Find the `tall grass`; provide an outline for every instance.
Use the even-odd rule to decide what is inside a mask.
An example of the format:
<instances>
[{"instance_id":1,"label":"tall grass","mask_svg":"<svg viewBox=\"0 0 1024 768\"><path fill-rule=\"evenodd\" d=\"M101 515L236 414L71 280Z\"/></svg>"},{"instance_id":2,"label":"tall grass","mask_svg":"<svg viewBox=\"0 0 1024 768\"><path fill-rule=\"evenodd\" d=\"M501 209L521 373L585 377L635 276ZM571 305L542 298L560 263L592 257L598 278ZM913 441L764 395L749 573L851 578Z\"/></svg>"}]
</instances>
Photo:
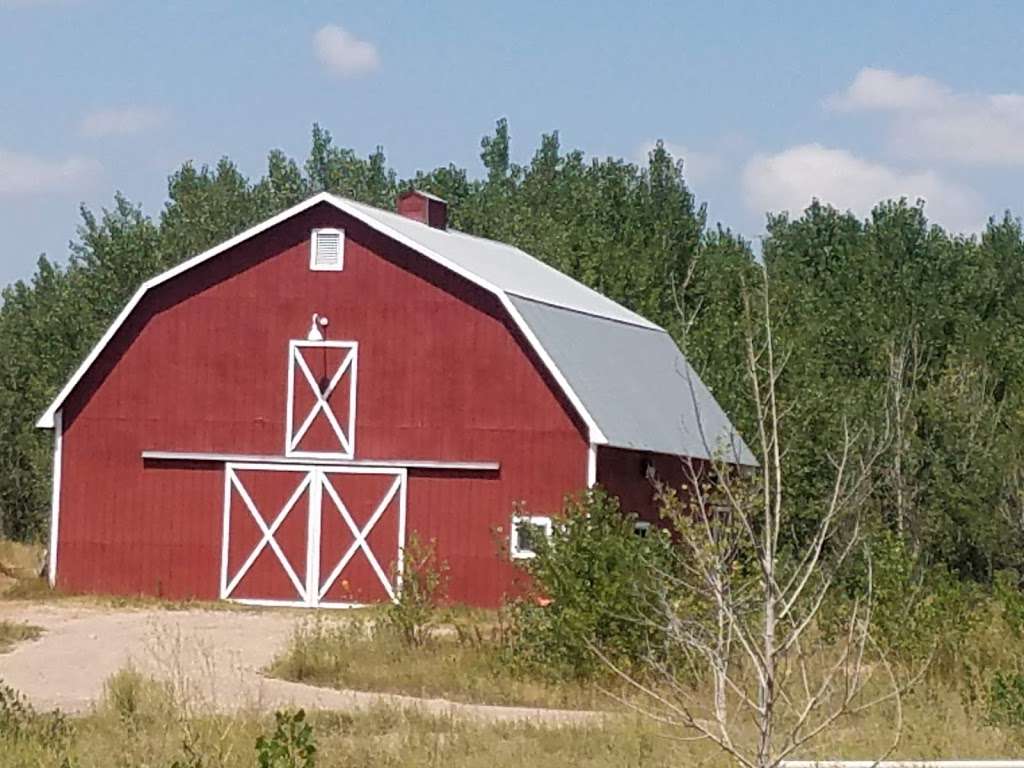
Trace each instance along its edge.
<instances>
[{"instance_id":1,"label":"tall grass","mask_svg":"<svg viewBox=\"0 0 1024 768\"><path fill-rule=\"evenodd\" d=\"M625 722L602 729L567 726L554 729L523 722L491 725L382 707L355 713L310 713L307 719L317 748L317 766L429 766L457 768L502 768L527 765L548 766L669 766L678 764L672 748L647 723ZM276 726L272 715L248 712L232 715L181 716L181 712L195 709L194 703L178 701L172 688L126 669L108 681L105 696L92 713L72 721L56 716L27 710L18 733L0 721L0 767L70 765L82 768L117 766L215 766L251 768L257 764L257 739L272 740ZM54 740L53 717L63 724L63 737Z\"/></svg>"},{"instance_id":2,"label":"tall grass","mask_svg":"<svg viewBox=\"0 0 1024 768\"><path fill-rule=\"evenodd\" d=\"M316 617L297 624L288 645L270 666L267 673L284 679L338 688L403 694L421 697L439 697L458 702L577 709L607 708L612 700L595 688L569 683L556 683L511 673L499 648L500 627L493 623L461 621L439 625L428 639L418 645L411 645L389 627L364 619L333 620Z\"/></svg>"},{"instance_id":3,"label":"tall grass","mask_svg":"<svg viewBox=\"0 0 1024 768\"><path fill-rule=\"evenodd\" d=\"M707 743L676 741L676 734L630 715L605 719L600 726L564 724L554 729L535 722L493 724L384 707L353 713L313 712L307 716L319 766L432 766L450 768L508 768L526 766L590 766L594 768L629 766L723 766L729 764ZM276 725L271 714L244 711L233 715L201 714L185 717L182 712L199 711L194 702L179 701L173 688L127 668L108 681L106 695L89 715L75 719L10 706L11 694L7 694L0 718L0 767L70 765L86 768L116 766L217 766L247 768L257 765L257 739L273 740ZM907 737L898 757L1002 757L1019 753L1019 746L1007 731L977 724L958 697L942 695L935 689L909 703ZM879 715L869 715L829 733L807 757L873 757L884 742L888 724Z\"/></svg>"},{"instance_id":4,"label":"tall grass","mask_svg":"<svg viewBox=\"0 0 1024 768\"><path fill-rule=\"evenodd\" d=\"M410 694L475 703L610 709L632 723L628 708L611 705L604 693L608 679L589 684L548 682L513 674L504 666L500 632L494 622L463 622L456 626L442 626L420 647L411 648L390 632L367 621L340 621L317 618L298 624L289 644L271 666L271 674L297 681L340 688ZM1024 718L994 718L992 712L1024 712L1024 703L1004 699L1014 692L1010 685L994 690L1005 698L994 703L993 681L996 670L1024 671L1024 638L1014 626L1024 618L1007 599L989 599L977 604L965 627L948 627L944 645L928 675L903 697L903 737L895 757L909 758L1002 757L1019 753L1024 744ZM889 707L845 719L807 748L802 757L872 759L885 752L893 737L894 709ZM677 748L694 760L711 759L715 753L708 744ZM648 736L658 742L664 737L683 735L645 726Z\"/></svg>"}]
</instances>

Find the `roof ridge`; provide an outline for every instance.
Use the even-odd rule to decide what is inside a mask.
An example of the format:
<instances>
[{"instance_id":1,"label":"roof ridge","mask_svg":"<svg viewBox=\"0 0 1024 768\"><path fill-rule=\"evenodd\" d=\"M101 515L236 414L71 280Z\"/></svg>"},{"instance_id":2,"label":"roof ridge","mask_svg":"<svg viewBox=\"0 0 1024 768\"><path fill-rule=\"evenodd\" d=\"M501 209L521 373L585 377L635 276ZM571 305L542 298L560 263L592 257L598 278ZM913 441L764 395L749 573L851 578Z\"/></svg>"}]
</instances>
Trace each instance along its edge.
<instances>
[{"instance_id":1,"label":"roof ridge","mask_svg":"<svg viewBox=\"0 0 1024 768\"><path fill-rule=\"evenodd\" d=\"M648 320L638 313L633 313L645 320L644 324L613 317L559 304L512 290L505 290L505 293L514 298L548 306L560 310L641 329L652 332L670 334L665 328Z\"/></svg>"}]
</instances>

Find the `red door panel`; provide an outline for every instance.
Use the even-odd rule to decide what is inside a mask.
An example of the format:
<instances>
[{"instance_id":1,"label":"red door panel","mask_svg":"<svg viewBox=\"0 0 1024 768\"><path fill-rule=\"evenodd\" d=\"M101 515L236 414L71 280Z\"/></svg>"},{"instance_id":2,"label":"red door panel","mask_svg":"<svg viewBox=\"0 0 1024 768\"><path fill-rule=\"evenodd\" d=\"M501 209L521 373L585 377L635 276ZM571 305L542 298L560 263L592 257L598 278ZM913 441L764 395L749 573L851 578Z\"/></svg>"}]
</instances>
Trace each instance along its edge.
<instances>
[{"instance_id":1,"label":"red door panel","mask_svg":"<svg viewBox=\"0 0 1024 768\"><path fill-rule=\"evenodd\" d=\"M304 602L311 487L315 479L307 470L271 470L241 466L226 468L226 560L223 572L222 597L244 600L266 600L280 602Z\"/></svg>"}]
</instances>

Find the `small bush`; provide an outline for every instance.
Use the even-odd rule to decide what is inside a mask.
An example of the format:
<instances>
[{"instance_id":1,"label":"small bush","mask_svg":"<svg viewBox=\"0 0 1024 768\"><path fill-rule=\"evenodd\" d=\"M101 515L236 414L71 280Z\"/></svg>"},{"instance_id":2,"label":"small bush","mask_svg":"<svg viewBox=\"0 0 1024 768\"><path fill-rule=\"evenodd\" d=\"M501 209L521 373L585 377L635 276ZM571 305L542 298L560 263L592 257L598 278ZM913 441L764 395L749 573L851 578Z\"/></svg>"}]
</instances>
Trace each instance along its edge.
<instances>
[{"instance_id":1,"label":"small bush","mask_svg":"<svg viewBox=\"0 0 1024 768\"><path fill-rule=\"evenodd\" d=\"M836 588L823 606L820 625L825 632L843 632L849 615L850 601L866 594L870 575L872 636L891 660L911 667L929 662L948 667L960 655L963 645L979 618L978 606L981 596L976 589L960 580L941 567L926 567L898 534L885 527L866 534L864 545L845 564Z\"/></svg>"},{"instance_id":2,"label":"small bush","mask_svg":"<svg viewBox=\"0 0 1024 768\"><path fill-rule=\"evenodd\" d=\"M657 620L658 574L672 567L671 537L659 528L641 539L634 532L634 519L622 513L616 498L597 488L581 497L567 500L562 516L555 521L550 541L540 537L536 543L536 557L523 562L533 581L533 593L509 605L510 629L507 649L508 663L514 668L559 679L587 679L604 667L595 649L618 665L635 667L652 655L661 656L664 648L664 630Z\"/></svg>"},{"instance_id":3,"label":"small bush","mask_svg":"<svg viewBox=\"0 0 1024 768\"><path fill-rule=\"evenodd\" d=\"M1024 726L1024 675L1016 673L995 672L989 685L986 720L990 725L1007 726L1018 729Z\"/></svg>"},{"instance_id":4,"label":"small bush","mask_svg":"<svg viewBox=\"0 0 1024 768\"><path fill-rule=\"evenodd\" d=\"M126 728L135 729L157 722L174 719L178 708L169 684L145 676L129 665L105 680L104 687L103 708L115 716Z\"/></svg>"},{"instance_id":5,"label":"small bush","mask_svg":"<svg viewBox=\"0 0 1024 768\"><path fill-rule=\"evenodd\" d=\"M285 679L301 682L332 682L344 676L350 666L350 649L355 642L367 640L373 633L372 625L358 620L336 622L326 620L318 615L310 619L296 624L286 652L277 657L271 666L271 673Z\"/></svg>"},{"instance_id":6,"label":"small bush","mask_svg":"<svg viewBox=\"0 0 1024 768\"><path fill-rule=\"evenodd\" d=\"M261 735L256 740L256 749L259 768L314 768L317 750L312 727L305 719L305 712L301 709L295 712L280 711L275 714L276 729L269 736Z\"/></svg>"},{"instance_id":7,"label":"small bush","mask_svg":"<svg viewBox=\"0 0 1024 768\"><path fill-rule=\"evenodd\" d=\"M0 755L4 752L3 744L31 744L41 753L52 759L54 764L63 764L67 762L67 753L74 734L72 724L61 711L39 712L19 693L0 681Z\"/></svg>"},{"instance_id":8,"label":"small bush","mask_svg":"<svg viewBox=\"0 0 1024 768\"><path fill-rule=\"evenodd\" d=\"M404 566L400 588L396 601L387 607L385 615L386 624L397 634L408 647L421 647L428 639L431 631L437 621L438 604L446 588L448 566L438 559L434 542L423 544L414 532L403 552Z\"/></svg>"}]
</instances>

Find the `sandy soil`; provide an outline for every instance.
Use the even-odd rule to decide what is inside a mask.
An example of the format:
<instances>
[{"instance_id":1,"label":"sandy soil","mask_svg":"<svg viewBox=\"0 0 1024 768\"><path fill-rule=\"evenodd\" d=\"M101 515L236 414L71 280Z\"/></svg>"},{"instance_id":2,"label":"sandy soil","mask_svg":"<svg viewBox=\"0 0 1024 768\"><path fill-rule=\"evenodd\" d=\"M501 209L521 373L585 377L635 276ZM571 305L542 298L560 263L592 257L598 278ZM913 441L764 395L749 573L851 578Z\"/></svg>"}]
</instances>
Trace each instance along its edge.
<instances>
[{"instance_id":1,"label":"sandy soil","mask_svg":"<svg viewBox=\"0 0 1024 768\"><path fill-rule=\"evenodd\" d=\"M418 708L430 712L491 721L528 719L564 724L594 720L598 715L583 712L460 704L438 699L421 699L395 695L331 690L264 677L261 672L285 644L302 613L287 611L246 611L118 609L67 602L35 603L13 602L0 603L0 619L28 622L44 629L41 639L22 643L9 653L0 655L0 680L25 694L36 707L84 713L101 697L105 680L128 664L145 673L170 681L199 706L225 710L254 708L264 710L295 706L310 709L353 710L381 704Z\"/></svg>"}]
</instances>

